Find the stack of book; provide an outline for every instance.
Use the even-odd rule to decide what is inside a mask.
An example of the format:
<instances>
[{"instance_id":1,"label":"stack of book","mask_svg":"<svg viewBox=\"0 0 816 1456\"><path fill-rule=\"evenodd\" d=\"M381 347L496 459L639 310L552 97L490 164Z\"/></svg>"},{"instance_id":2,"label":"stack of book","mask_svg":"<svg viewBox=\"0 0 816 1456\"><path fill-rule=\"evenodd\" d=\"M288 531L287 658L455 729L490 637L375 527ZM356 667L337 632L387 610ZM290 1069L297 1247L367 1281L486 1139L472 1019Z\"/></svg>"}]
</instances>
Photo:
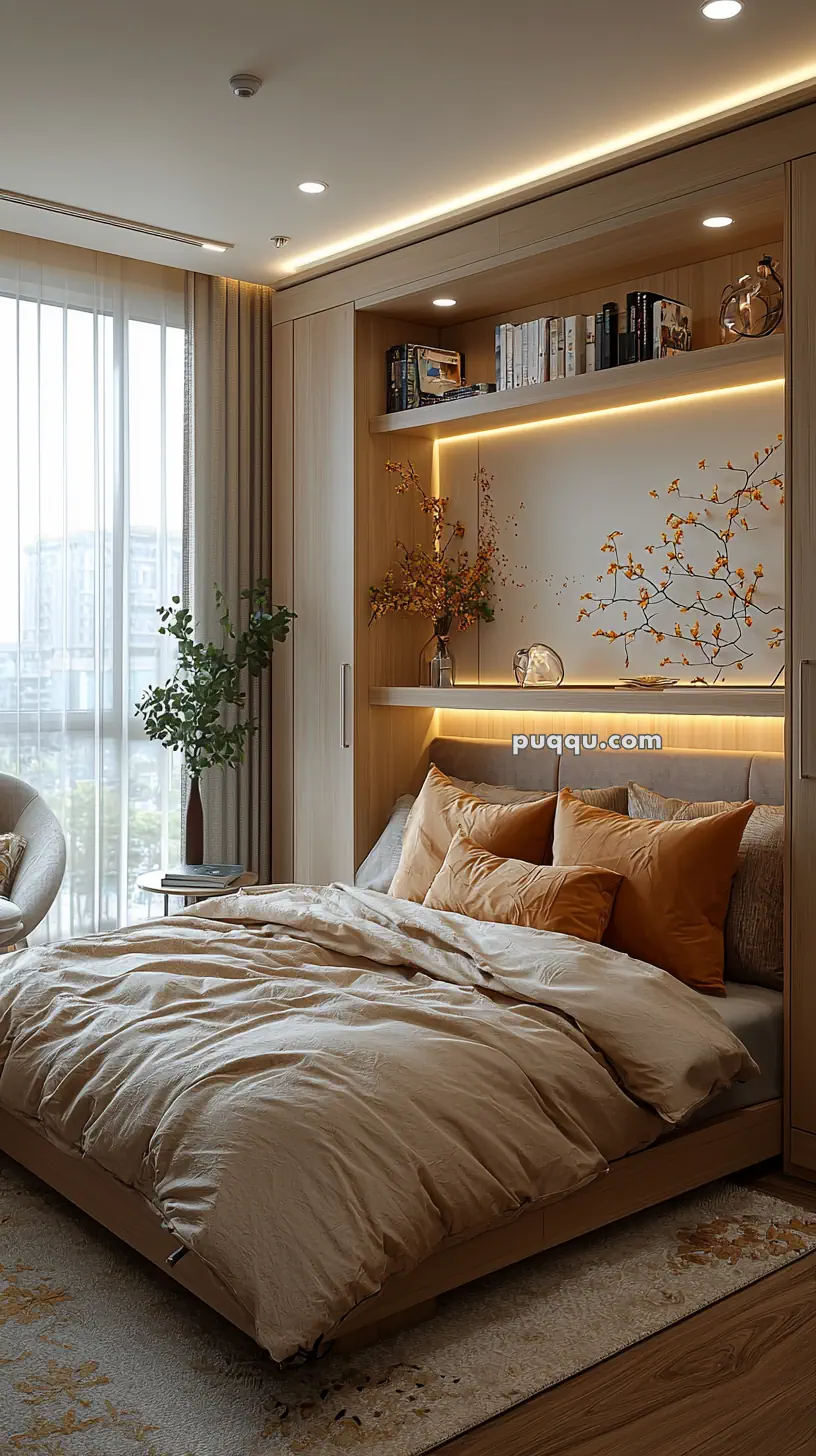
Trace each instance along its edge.
<instances>
[{"instance_id":1,"label":"stack of book","mask_svg":"<svg viewBox=\"0 0 816 1456\"><path fill-rule=\"evenodd\" d=\"M171 892L181 893L208 890L226 890L244 875L244 866L229 864L213 864L197 865L181 864L163 874L161 882L162 889Z\"/></svg>"},{"instance_id":2,"label":"stack of book","mask_svg":"<svg viewBox=\"0 0 816 1456\"><path fill-rule=\"evenodd\" d=\"M388 349L386 357L386 412L396 412L492 392L497 388L493 383L465 384L465 357L460 351L415 344L401 344Z\"/></svg>"},{"instance_id":3,"label":"stack of book","mask_svg":"<svg viewBox=\"0 0 816 1456\"><path fill-rule=\"evenodd\" d=\"M499 390L523 387L683 352L692 348L692 309L679 302L645 290L629 292L623 311L615 301L607 302L597 314L542 318L518 324L502 323L495 328L496 385Z\"/></svg>"}]
</instances>

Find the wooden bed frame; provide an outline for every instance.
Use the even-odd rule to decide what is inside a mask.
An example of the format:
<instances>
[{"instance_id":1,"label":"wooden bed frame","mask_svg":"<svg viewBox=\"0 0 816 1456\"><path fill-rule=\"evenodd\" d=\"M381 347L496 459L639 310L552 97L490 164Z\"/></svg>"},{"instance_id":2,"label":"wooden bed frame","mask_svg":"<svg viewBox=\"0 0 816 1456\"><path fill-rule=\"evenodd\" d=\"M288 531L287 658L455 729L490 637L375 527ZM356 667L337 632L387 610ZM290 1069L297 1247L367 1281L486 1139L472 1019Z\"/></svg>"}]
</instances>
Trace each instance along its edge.
<instances>
[{"instance_id":1,"label":"wooden bed frame","mask_svg":"<svg viewBox=\"0 0 816 1456\"><path fill-rule=\"evenodd\" d=\"M778 1099L741 1109L669 1136L649 1148L614 1163L606 1175L557 1202L537 1207L468 1239L449 1241L410 1274L391 1277L378 1294L360 1305L326 1336L343 1349L352 1349L432 1316L440 1294L716 1179L777 1156L782 1151L782 1102ZM33 1124L0 1109L0 1148L254 1339L251 1316L218 1276L192 1250L172 1266L167 1261L180 1244L145 1198L91 1162L53 1146Z\"/></svg>"}]
</instances>

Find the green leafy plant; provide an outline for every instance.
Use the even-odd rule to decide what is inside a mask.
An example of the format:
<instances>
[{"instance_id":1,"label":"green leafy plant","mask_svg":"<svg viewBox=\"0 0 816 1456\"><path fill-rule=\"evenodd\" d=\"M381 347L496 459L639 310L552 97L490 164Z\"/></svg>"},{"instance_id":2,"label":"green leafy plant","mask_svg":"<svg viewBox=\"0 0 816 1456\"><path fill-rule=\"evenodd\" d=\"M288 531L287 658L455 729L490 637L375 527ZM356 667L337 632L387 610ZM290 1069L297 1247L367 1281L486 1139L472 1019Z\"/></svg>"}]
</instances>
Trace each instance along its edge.
<instances>
[{"instance_id":1,"label":"green leafy plant","mask_svg":"<svg viewBox=\"0 0 816 1456\"><path fill-rule=\"evenodd\" d=\"M231 768L243 762L248 741L258 730L257 720L243 715L247 702L243 673L257 679L270 664L275 643L283 642L296 615L283 606L272 606L269 599L269 581L263 578L239 594L248 604L248 625L243 631L236 631L222 591L215 585L215 598L224 639L221 644L195 641L193 616L174 595L171 606L157 609L162 622L157 631L176 640L178 660L174 674L162 685L148 688L134 707L144 720L147 737L183 754L188 773L195 782L207 768ZM233 710L226 724L222 715L225 707Z\"/></svg>"}]
</instances>

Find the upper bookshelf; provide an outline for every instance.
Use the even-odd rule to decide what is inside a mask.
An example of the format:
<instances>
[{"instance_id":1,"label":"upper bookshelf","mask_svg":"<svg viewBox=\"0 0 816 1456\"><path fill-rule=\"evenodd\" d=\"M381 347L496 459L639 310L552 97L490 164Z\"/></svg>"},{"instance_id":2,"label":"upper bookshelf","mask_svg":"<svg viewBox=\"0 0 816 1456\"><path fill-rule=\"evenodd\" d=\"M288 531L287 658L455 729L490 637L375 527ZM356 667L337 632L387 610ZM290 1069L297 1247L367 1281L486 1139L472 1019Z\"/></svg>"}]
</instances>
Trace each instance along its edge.
<instances>
[{"instance_id":1,"label":"upper bookshelf","mask_svg":"<svg viewBox=\"0 0 816 1456\"><path fill-rule=\"evenodd\" d=\"M451 438L582 413L782 379L784 375L784 335L778 333L762 339L748 339L661 359L627 365L570 378L410 410L371 417L369 422L371 434L404 433L431 440Z\"/></svg>"}]
</instances>

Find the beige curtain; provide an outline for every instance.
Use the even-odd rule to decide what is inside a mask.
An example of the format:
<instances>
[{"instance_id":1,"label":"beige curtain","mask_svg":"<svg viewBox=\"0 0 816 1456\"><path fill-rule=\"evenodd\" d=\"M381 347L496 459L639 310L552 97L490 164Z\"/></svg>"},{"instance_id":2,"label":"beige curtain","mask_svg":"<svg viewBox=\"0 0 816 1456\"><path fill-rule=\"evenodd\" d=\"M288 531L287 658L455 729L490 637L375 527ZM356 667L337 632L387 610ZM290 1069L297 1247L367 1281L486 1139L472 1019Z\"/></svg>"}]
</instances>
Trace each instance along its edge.
<instances>
[{"instance_id":1,"label":"beige curtain","mask_svg":"<svg viewBox=\"0 0 816 1456\"><path fill-rule=\"evenodd\" d=\"M186 578L193 583L192 603L201 636L220 639L213 597L214 582L224 591L235 622L245 623L246 604L239 603L239 591L271 572L271 290L263 286L190 272L187 282L187 317L189 348L187 383L187 483L189 555ZM248 709L261 727L248 748L246 761L238 771L207 771L202 781L205 821L205 857L218 862L239 862L258 873L262 884L271 876L271 673L257 681L249 680Z\"/></svg>"}]
</instances>

